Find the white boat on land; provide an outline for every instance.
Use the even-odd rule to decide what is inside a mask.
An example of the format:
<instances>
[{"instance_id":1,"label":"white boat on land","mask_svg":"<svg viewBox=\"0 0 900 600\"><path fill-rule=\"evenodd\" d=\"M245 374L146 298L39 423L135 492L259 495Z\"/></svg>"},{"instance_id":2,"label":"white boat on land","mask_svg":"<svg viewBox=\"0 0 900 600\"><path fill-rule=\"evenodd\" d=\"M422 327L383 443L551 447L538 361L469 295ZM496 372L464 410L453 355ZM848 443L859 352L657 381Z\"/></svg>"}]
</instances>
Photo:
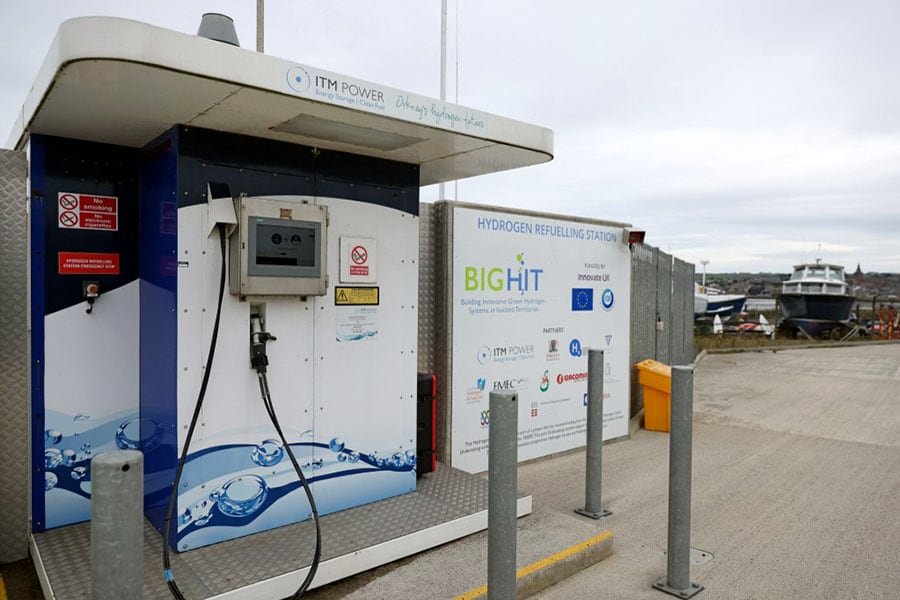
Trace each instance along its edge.
<instances>
[{"instance_id":1,"label":"white boat on land","mask_svg":"<svg viewBox=\"0 0 900 600\"><path fill-rule=\"evenodd\" d=\"M746 300L746 295L740 294L730 294L711 286L700 285L695 283L695 318L720 316L722 320L727 320L731 315L742 311ZM704 302L706 303L705 311L699 312L697 307L701 307Z\"/></svg>"}]
</instances>

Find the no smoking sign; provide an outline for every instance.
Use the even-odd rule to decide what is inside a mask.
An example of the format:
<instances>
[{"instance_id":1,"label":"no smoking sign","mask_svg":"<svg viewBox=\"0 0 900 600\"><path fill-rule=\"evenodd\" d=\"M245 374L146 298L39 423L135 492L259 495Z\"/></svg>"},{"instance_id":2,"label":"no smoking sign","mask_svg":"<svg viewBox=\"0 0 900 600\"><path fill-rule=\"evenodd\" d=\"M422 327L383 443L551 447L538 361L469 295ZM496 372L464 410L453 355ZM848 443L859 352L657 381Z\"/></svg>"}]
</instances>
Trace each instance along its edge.
<instances>
[{"instance_id":1,"label":"no smoking sign","mask_svg":"<svg viewBox=\"0 0 900 600\"><path fill-rule=\"evenodd\" d=\"M341 272L340 283L376 283L376 275L377 240L368 238L340 238L341 256L340 264Z\"/></svg>"},{"instance_id":2,"label":"no smoking sign","mask_svg":"<svg viewBox=\"0 0 900 600\"><path fill-rule=\"evenodd\" d=\"M100 196L87 194L60 192L58 196L58 219L59 227L65 229L86 229L112 231L118 231L118 201L117 197Z\"/></svg>"}]
</instances>

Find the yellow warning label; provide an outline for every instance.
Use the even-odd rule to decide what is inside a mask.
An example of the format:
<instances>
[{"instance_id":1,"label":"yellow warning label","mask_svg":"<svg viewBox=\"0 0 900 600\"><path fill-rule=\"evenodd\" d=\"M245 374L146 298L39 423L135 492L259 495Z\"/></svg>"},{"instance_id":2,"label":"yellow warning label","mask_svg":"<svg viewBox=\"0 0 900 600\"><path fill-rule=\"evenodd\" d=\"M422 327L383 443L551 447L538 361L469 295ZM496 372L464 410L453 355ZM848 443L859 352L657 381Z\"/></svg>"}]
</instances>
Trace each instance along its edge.
<instances>
[{"instance_id":1,"label":"yellow warning label","mask_svg":"<svg viewBox=\"0 0 900 600\"><path fill-rule=\"evenodd\" d=\"M335 305L342 306L379 305L379 287L335 287Z\"/></svg>"}]
</instances>

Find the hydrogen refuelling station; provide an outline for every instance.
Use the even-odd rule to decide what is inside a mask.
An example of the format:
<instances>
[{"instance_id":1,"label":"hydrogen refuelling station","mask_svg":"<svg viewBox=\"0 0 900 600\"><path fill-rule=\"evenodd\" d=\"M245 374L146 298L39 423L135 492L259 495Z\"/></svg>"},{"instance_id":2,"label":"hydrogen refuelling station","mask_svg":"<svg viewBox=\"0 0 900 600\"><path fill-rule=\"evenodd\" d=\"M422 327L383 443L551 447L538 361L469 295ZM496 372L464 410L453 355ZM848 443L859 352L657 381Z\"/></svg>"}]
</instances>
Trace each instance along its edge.
<instances>
[{"instance_id":1,"label":"hydrogen refuelling station","mask_svg":"<svg viewBox=\"0 0 900 600\"><path fill-rule=\"evenodd\" d=\"M545 163L553 158L553 133L544 128L241 48L227 35L195 36L119 18L85 17L62 23L9 138L8 147L26 155L26 222L19 243L27 260L27 316L18 332L26 365L30 456L27 542L47 598L83 597L88 581L72 561L85 559L90 542L92 458L129 449L143 452L143 507L147 597L167 597L174 581L191 597L252 598L289 596L310 574L314 588L487 528L486 484L477 474L487 469L487 395L492 389L520 391L519 459L530 459L585 445L586 347L605 348L604 438L628 435L631 242L627 224L450 202L419 203L421 186ZM517 501L519 516L531 512L530 495ZM3 205L4 218L23 212L20 204Z\"/></svg>"}]
</instances>

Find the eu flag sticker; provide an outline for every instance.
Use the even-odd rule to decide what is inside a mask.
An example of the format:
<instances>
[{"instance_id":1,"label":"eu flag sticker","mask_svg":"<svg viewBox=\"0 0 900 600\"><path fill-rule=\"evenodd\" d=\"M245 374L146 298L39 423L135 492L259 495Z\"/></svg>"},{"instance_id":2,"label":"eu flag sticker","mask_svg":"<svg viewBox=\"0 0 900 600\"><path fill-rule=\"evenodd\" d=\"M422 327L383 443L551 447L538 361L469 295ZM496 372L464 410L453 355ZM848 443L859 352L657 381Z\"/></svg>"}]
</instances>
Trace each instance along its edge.
<instances>
[{"instance_id":1,"label":"eu flag sticker","mask_svg":"<svg viewBox=\"0 0 900 600\"><path fill-rule=\"evenodd\" d=\"M572 288L572 302L571 306L573 311L589 311L593 310L593 288Z\"/></svg>"}]
</instances>

